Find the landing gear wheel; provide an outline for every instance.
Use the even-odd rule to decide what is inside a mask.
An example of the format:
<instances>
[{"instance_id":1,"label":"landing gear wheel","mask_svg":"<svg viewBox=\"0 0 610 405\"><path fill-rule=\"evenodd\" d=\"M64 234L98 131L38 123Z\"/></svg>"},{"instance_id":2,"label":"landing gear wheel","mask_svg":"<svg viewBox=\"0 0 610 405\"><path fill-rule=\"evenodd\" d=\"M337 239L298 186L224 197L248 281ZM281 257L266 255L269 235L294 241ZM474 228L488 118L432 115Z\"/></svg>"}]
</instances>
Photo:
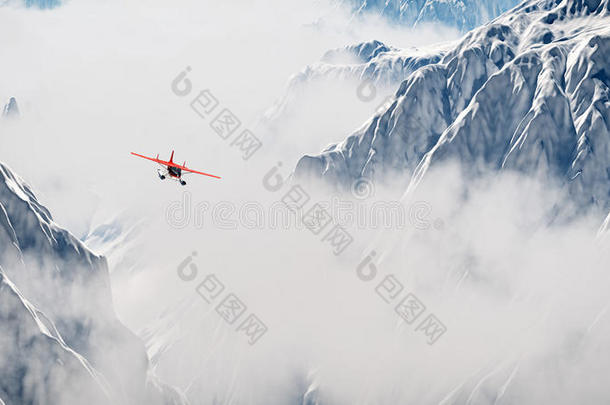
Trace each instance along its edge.
<instances>
[{"instance_id":1,"label":"landing gear wheel","mask_svg":"<svg viewBox=\"0 0 610 405\"><path fill-rule=\"evenodd\" d=\"M180 180L180 184L183 186L187 185L186 184L186 181L182 180Z\"/></svg>"},{"instance_id":2,"label":"landing gear wheel","mask_svg":"<svg viewBox=\"0 0 610 405\"><path fill-rule=\"evenodd\" d=\"M163 180L166 178L164 175L159 175L159 177L162 181Z\"/></svg>"}]
</instances>

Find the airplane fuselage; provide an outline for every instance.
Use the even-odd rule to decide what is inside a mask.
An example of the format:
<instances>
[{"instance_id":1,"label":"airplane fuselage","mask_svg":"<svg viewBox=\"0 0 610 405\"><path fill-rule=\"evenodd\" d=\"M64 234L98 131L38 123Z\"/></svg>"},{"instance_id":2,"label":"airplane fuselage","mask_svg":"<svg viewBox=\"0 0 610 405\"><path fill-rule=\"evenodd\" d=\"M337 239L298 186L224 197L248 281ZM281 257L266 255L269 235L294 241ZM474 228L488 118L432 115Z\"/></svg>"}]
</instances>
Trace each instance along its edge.
<instances>
[{"instance_id":1,"label":"airplane fuselage","mask_svg":"<svg viewBox=\"0 0 610 405\"><path fill-rule=\"evenodd\" d=\"M169 175L172 177L177 178L181 178L182 170L179 168L178 168L171 166L167 166L167 170Z\"/></svg>"}]
</instances>

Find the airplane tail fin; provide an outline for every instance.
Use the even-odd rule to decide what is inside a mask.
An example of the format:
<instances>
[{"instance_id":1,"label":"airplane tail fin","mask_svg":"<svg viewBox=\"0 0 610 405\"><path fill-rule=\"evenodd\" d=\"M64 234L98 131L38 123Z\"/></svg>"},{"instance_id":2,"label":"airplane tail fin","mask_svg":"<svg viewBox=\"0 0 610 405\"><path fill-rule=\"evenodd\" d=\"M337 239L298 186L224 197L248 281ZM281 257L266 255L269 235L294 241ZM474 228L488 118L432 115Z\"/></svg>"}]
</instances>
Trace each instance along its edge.
<instances>
[{"instance_id":1,"label":"airplane tail fin","mask_svg":"<svg viewBox=\"0 0 610 405\"><path fill-rule=\"evenodd\" d=\"M174 150L172 150L172 151L169 162L173 163Z\"/></svg>"}]
</instances>

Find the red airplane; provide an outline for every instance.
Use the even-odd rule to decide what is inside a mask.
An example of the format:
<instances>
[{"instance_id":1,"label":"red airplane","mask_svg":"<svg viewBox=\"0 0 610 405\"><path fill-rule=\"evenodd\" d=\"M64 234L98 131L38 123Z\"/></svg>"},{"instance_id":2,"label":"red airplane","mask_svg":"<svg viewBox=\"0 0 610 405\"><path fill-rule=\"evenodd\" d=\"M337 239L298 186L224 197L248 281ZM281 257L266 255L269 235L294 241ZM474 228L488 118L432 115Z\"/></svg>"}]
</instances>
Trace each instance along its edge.
<instances>
[{"instance_id":1,"label":"red airplane","mask_svg":"<svg viewBox=\"0 0 610 405\"><path fill-rule=\"evenodd\" d=\"M186 185L186 181L182 180L182 176L189 173L183 173L183 171L199 174L215 178L220 179L221 177L206 173L190 169L186 167L186 162L183 163L183 165L179 165L173 162L174 151L172 151L169 161L164 161L159 159L159 155L155 158L149 157L132 152L130 153L133 155L156 162L162 166L163 170L158 169L158 175L161 180L164 180L167 176L180 182L181 185Z\"/></svg>"}]
</instances>

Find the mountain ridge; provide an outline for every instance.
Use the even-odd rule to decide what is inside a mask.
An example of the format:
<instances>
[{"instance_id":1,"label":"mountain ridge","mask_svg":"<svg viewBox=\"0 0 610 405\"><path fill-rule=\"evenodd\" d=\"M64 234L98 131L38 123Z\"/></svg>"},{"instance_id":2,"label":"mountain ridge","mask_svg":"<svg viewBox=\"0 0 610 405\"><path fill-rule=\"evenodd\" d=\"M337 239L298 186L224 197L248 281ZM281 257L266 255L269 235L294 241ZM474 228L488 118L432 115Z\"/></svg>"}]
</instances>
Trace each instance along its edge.
<instances>
[{"instance_id":1,"label":"mountain ridge","mask_svg":"<svg viewBox=\"0 0 610 405\"><path fill-rule=\"evenodd\" d=\"M401 83L390 104L342 142L331 145L319 154L302 156L295 169L296 178L318 177L339 188L346 188L360 177L382 182L389 177L399 176L407 190L416 187L431 165L452 159L460 161L475 174L485 169L543 173L563 178L571 195L582 204L592 203L608 210L610 202L610 123L609 80L605 69L610 63L609 1L543 0L524 3L490 23L467 34L455 47L444 54L439 62L420 67Z\"/></svg>"},{"instance_id":2,"label":"mountain ridge","mask_svg":"<svg viewBox=\"0 0 610 405\"><path fill-rule=\"evenodd\" d=\"M513 0L443 0L352 0L351 3L354 15L359 16L368 13L375 13L395 23L412 27L416 27L431 23L440 23L459 30L465 32L485 23L504 12L516 6L520 2Z\"/></svg>"}]
</instances>

